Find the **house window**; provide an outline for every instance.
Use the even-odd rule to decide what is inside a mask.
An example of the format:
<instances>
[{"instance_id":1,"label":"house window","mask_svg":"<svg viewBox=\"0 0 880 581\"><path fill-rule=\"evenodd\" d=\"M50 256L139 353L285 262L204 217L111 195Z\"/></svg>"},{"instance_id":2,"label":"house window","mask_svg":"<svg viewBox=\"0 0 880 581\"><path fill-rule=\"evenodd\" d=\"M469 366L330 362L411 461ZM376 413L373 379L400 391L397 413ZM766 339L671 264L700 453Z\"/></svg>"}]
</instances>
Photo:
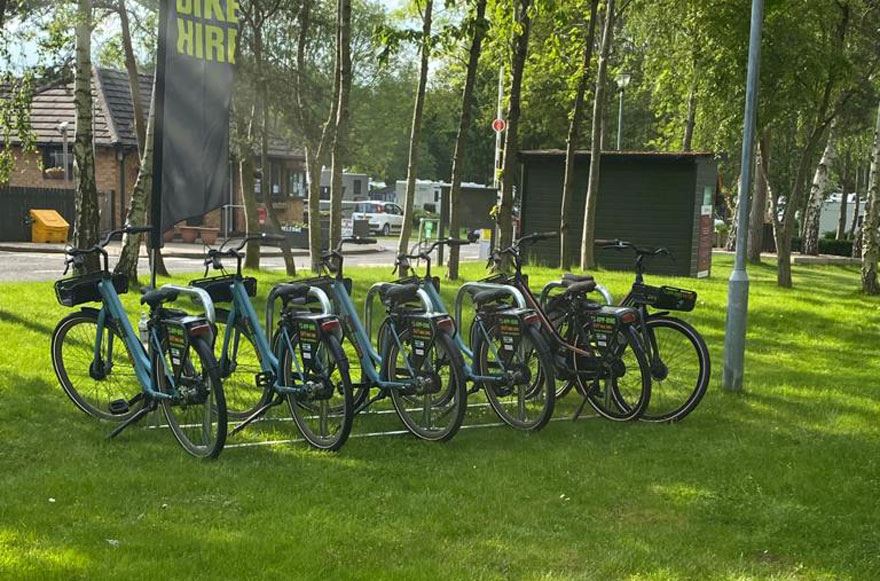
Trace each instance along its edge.
<instances>
[{"instance_id":1,"label":"house window","mask_svg":"<svg viewBox=\"0 0 880 581\"><path fill-rule=\"evenodd\" d=\"M355 196L357 196L361 194L362 190L362 184L361 180L358 179L353 181L353 192Z\"/></svg>"},{"instance_id":2,"label":"house window","mask_svg":"<svg viewBox=\"0 0 880 581\"><path fill-rule=\"evenodd\" d=\"M47 179L56 179L61 180L65 179L64 162L64 156L62 147L47 147L42 150L43 176ZM73 158L72 151L68 151L67 162L69 175L73 176Z\"/></svg>"}]
</instances>

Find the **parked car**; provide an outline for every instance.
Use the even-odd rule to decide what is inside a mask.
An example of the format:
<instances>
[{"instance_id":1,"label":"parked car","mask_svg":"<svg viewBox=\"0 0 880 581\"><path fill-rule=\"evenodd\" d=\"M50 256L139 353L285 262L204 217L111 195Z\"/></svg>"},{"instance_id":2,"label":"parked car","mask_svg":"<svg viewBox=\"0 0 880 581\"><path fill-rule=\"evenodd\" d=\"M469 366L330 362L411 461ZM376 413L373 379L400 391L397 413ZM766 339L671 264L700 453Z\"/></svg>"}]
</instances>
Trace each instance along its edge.
<instances>
[{"instance_id":1,"label":"parked car","mask_svg":"<svg viewBox=\"0 0 880 581\"><path fill-rule=\"evenodd\" d=\"M399 232L403 223L403 210L396 204L388 202L376 201L360 201L354 203L354 210L352 216L354 220L363 219L368 220L371 233L387 236L394 232Z\"/></svg>"}]
</instances>

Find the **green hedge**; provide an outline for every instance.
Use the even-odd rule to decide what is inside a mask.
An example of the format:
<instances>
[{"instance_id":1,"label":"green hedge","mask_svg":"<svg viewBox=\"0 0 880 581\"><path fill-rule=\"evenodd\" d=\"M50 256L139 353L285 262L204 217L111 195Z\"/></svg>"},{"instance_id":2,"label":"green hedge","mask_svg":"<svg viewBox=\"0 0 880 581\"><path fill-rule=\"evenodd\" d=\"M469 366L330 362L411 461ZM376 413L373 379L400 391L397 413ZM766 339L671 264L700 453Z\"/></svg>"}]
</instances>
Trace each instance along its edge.
<instances>
[{"instance_id":1,"label":"green hedge","mask_svg":"<svg viewBox=\"0 0 880 581\"><path fill-rule=\"evenodd\" d=\"M850 240L845 240L827 239L823 238L819 240L819 253L823 254L848 257L852 255L853 242ZM801 252L802 248L802 240L799 238L792 238L792 252Z\"/></svg>"}]
</instances>

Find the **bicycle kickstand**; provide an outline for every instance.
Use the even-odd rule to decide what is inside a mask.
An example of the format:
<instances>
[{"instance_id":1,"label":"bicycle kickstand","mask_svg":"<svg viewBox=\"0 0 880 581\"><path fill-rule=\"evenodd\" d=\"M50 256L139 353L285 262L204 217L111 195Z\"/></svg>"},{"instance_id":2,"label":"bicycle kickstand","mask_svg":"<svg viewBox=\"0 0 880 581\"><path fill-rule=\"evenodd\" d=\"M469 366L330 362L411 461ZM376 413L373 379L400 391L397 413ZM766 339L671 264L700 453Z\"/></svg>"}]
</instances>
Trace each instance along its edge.
<instances>
[{"instance_id":1,"label":"bicycle kickstand","mask_svg":"<svg viewBox=\"0 0 880 581\"><path fill-rule=\"evenodd\" d=\"M577 421L582 413L588 402L588 396L583 396L583 400L578 408L572 417L572 421Z\"/></svg>"},{"instance_id":2,"label":"bicycle kickstand","mask_svg":"<svg viewBox=\"0 0 880 581\"><path fill-rule=\"evenodd\" d=\"M153 401L149 404L146 404L142 407L129 418L121 423L108 434L107 438L110 439L114 438L131 425L139 421L144 417L157 408L155 401Z\"/></svg>"},{"instance_id":3,"label":"bicycle kickstand","mask_svg":"<svg viewBox=\"0 0 880 581\"><path fill-rule=\"evenodd\" d=\"M238 433L255 421L261 417L271 408L281 404L284 400L280 395L276 393L271 400L259 408L229 432L229 436L232 436Z\"/></svg>"}]
</instances>

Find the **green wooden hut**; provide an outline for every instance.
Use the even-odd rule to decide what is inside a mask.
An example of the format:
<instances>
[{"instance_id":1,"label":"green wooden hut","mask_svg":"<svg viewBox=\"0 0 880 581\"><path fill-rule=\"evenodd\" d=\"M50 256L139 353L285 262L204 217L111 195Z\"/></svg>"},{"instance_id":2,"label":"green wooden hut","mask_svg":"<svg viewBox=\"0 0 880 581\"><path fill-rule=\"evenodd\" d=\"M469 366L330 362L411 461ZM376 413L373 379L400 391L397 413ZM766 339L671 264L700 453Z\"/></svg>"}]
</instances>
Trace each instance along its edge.
<instances>
[{"instance_id":1,"label":"green wooden hut","mask_svg":"<svg viewBox=\"0 0 880 581\"><path fill-rule=\"evenodd\" d=\"M664 246L674 254L674 260L659 257L650 264L649 272L698 277L710 276L714 225L713 208L717 184L717 161L712 153L606 152L602 153L596 229L596 238L617 238L648 246ZM558 150L520 151L521 172L520 184L521 232L558 231L566 152ZM579 255L590 153L578 152L575 158L575 183L570 236ZM535 245L530 251L530 259L540 264L559 265L559 241L551 240ZM632 269L633 256L627 252L605 251L596 254L600 265L612 269Z\"/></svg>"}]
</instances>

